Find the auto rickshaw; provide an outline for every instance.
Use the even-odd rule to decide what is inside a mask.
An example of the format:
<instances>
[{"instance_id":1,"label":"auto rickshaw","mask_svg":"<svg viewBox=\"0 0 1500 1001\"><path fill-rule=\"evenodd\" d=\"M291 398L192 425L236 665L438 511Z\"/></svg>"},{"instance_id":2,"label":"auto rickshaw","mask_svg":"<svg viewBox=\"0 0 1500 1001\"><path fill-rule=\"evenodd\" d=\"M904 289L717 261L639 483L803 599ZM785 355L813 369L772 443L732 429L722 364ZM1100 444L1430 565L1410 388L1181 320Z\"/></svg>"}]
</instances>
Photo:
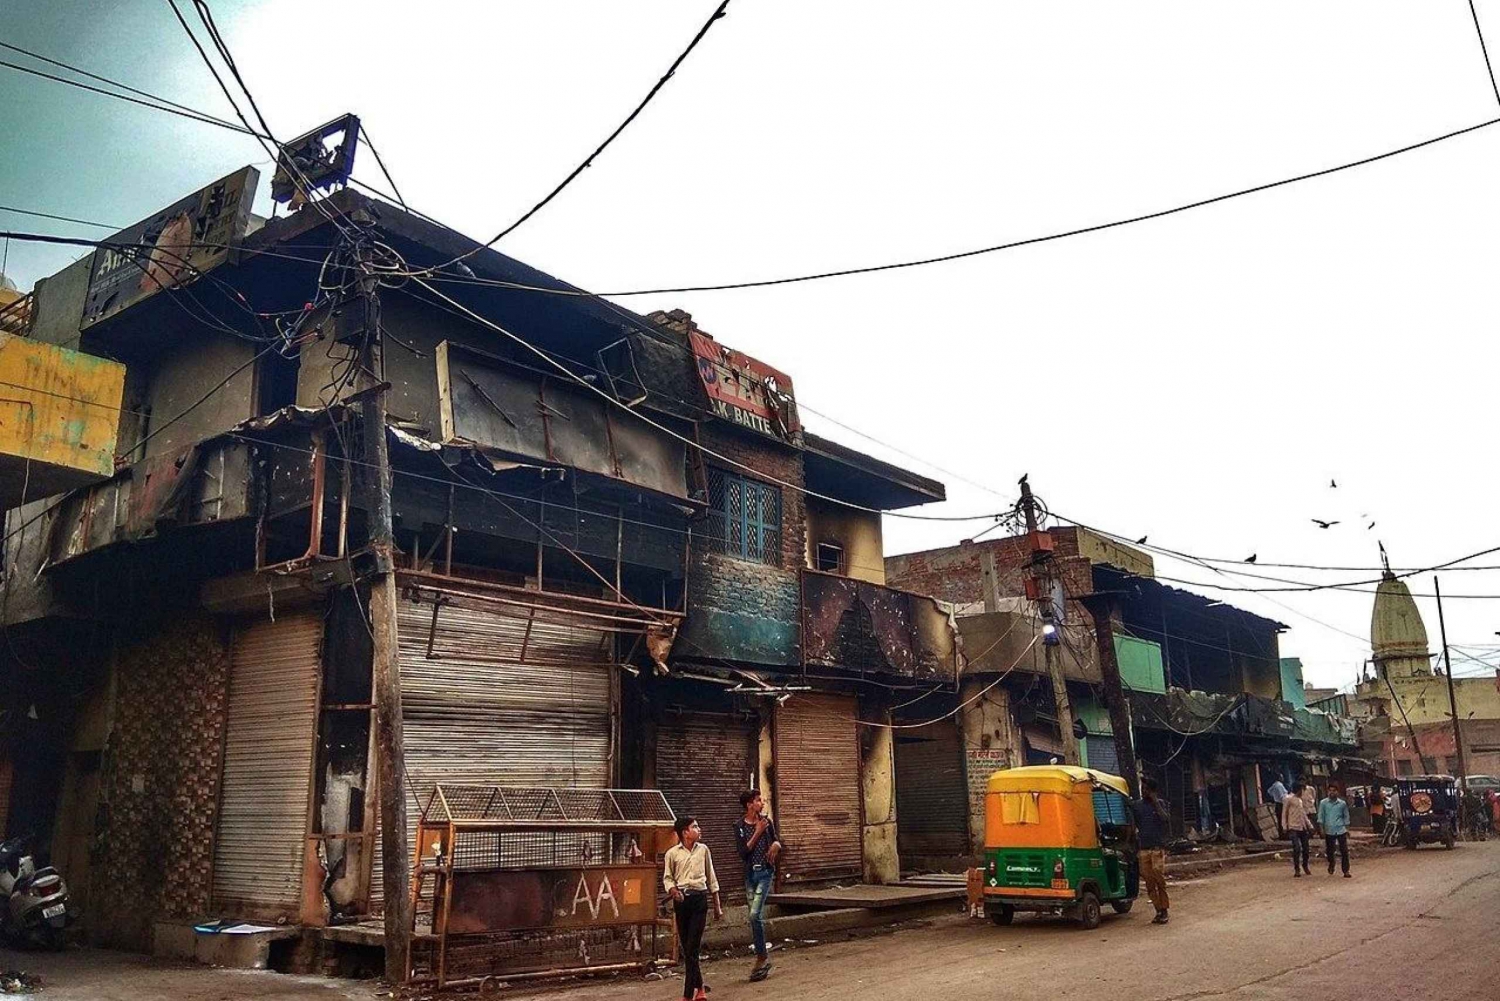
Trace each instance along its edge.
<instances>
[{"instance_id":1,"label":"auto rickshaw","mask_svg":"<svg viewBox=\"0 0 1500 1001\"><path fill-rule=\"evenodd\" d=\"M986 913L996 925L1010 925L1017 911L1061 912L1071 917L1085 930L1099 926L1104 903L1121 915L1130 910L1139 890L1139 873L1127 782L1118 776L1074 766L1030 766L997 771L987 780L985 854L982 873Z\"/></svg>"},{"instance_id":2,"label":"auto rickshaw","mask_svg":"<svg viewBox=\"0 0 1500 1001\"><path fill-rule=\"evenodd\" d=\"M1440 843L1452 850L1457 839L1459 806L1459 796L1455 779L1445 775L1414 775L1400 777L1395 780L1398 808L1399 837L1404 848L1415 849L1419 843Z\"/></svg>"}]
</instances>

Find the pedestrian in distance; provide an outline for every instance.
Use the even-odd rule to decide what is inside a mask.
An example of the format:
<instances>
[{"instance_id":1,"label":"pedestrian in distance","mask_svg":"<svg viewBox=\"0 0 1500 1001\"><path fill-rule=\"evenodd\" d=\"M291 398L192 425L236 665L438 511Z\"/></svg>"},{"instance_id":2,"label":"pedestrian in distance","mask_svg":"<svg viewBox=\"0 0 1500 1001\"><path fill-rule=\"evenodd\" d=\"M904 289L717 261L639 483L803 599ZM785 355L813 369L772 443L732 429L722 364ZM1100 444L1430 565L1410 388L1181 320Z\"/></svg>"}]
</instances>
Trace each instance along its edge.
<instances>
[{"instance_id":1,"label":"pedestrian in distance","mask_svg":"<svg viewBox=\"0 0 1500 1001\"><path fill-rule=\"evenodd\" d=\"M710 851L701 840L701 828L692 816L677 818L674 826L679 842L666 851L662 881L669 897L673 902L680 953L684 964L683 998L687 1001L706 1001L707 993L702 976L700 956L710 905L715 919L722 918L723 911Z\"/></svg>"},{"instance_id":2,"label":"pedestrian in distance","mask_svg":"<svg viewBox=\"0 0 1500 1001\"><path fill-rule=\"evenodd\" d=\"M765 803L761 793L752 789L741 794L740 801L744 812L735 829L739 850L744 863L749 920L757 959L750 974L751 982L764 980L771 971L763 918L763 909L774 882L775 867L782 848L774 822L765 815Z\"/></svg>"},{"instance_id":3,"label":"pedestrian in distance","mask_svg":"<svg viewBox=\"0 0 1500 1001\"><path fill-rule=\"evenodd\" d=\"M1369 797L1369 808L1372 831L1378 836L1383 834L1386 821L1386 812L1384 795L1380 785L1376 783L1372 788Z\"/></svg>"},{"instance_id":4,"label":"pedestrian in distance","mask_svg":"<svg viewBox=\"0 0 1500 1001\"><path fill-rule=\"evenodd\" d=\"M1348 847L1348 834L1350 818L1348 804L1343 800L1338 786L1329 786L1328 795L1319 803L1318 822L1323 832L1328 874L1333 876L1335 869L1334 853L1337 848L1344 878L1351 878Z\"/></svg>"},{"instance_id":5,"label":"pedestrian in distance","mask_svg":"<svg viewBox=\"0 0 1500 1001\"><path fill-rule=\"evenodd\" d=\"M1309 864L1311 830L1313 825L1304 808L1302 797L1304 786L1300 781L1293 785L1292 793L1284 798L1281 811L1281 823L1284 830L1291 840L1294 877L1300 877L1305 874L1310 875Z\"/></svg>"},{"instance_id":6,"label":"pedestrian in distance","mask_svg":"<svg viewBox=\"0 0 1500 1001\"><path fill-rule=\"evenodd\" d=\"M1140 875L1156 913L1152 924L1168 924L1170 903L1165 878L1165 851L1168 829L1168 813L1166 805L1159 797L1157 782L1150 777L1142 780L1142 797L1131 802L1136 824Z\"/></svg>"},{"instance_id":7,"label":"pedestrian in distance","mask_svg":"<svg viewBox=\"0 0 1500 1001\"><path fill-rule=\"evenodd\" d=\"M1285 836L1286 829L1281 820L1283 804L1288 794L1287 788L1283 783L1280 778L1276 778L1267 790L1267 797L1275 806L1275 815L1278 827L1278 836Z\"/></svg>"}]
</instances>

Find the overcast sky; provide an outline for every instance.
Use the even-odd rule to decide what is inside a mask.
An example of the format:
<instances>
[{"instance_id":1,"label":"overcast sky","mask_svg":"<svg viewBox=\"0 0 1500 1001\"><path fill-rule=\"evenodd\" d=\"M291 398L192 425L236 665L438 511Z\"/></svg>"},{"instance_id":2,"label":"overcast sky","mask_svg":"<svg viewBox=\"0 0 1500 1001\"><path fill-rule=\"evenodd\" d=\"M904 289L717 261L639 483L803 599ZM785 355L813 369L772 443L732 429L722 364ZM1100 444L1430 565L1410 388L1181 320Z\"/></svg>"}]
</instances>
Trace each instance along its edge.
<instances>
[{"instance_id":1,"label":"overcast sky","mask_svg":"<svg viewBox=\"0 0 1500 1001\"><path fill-rule=\"evenodd\" d=\"M1374 567L1381 538L1399 566L1427 566L1496 545L1496 276L1500 261L1500 125L1387 161L1161 220L932 267L774 288L620 300L638 311L681 306L718 338L790 373L810 428L946 481L951 501L929 513L984 513L1005 506L1022 472L1058 513L1204 557ZM936 255L1110 221L1362 158L1500 117L1466 0L889 4L739 0L645 113L587 173L500 249L589 289L616 290L765 278ZM486 239L538 200L617 124L695 33L715 2L404 3L214 0L220 25L273 128L285 138L350 110L359 113L409 202L463 231ZM0 69L0 202L126 226L232 169L267 157L251 139ZM224 117L230 111L163 1L9 0L0 11L0 37ZM1368 654L1370 595L1335 592L1265 596L1202 591L1290 624L1281 652L1302 657L1313 681L1349 685ZM1451 641L1471 648L1497 642L1500 601L1455 599L1446 606ZM888 553L951 544L986 527L886 519ZM7 270L23 289L75 255L12 242ZM1444 573L1446 593L1500 595L1500 570ZM1269 585L1158 557L1159 575L1237 586ZM0 213L5 227L100 237L101 231ZM992 490L1001 497L829 424L821 413ZM1363 579L1370 573L1261 569L1259 573L1321 582ZM1478 0L1493 52L1500 56L1500 0ZM358 177L380 182L373 158L362 154ZM1436 648L1436 608L1421 601Z\"/></svg>"}]
</instances>

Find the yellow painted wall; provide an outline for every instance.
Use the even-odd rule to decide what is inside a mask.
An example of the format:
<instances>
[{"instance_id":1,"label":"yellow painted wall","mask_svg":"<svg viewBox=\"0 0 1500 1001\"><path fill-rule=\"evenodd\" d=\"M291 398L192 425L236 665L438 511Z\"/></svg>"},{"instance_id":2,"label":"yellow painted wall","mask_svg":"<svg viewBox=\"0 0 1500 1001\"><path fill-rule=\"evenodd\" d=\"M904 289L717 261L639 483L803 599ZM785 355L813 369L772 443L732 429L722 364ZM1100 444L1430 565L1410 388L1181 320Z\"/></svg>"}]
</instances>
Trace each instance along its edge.
<instances>
[{"instance_id":1,"label":"yellow painted wall","mask_svg":"<svg viewBox=\"0 0 1500 1001\"><path fill-rule=\"evenodd\" d=\"M1394 705L1390 705L1390 713L1396 726L1403 728L1407 717L1413 726L1431 723L1445 723L1450 720L1446 678L1429 674L1421 676L1391 677L1391 683L1406 717ZM1500 719L1500 688L1494 678L1459 679L1455 678L1455 695L1461 719ZM1357 701L1380 700L1390 704L1391 690L1383 679L1359 685Z\"/></svg>"},{"instance_id":2,"label":"yellow painted wall","mask_svg":"<svg viewBox=\"0 0 1500 1001\"><path fill-rule=\"evenodd\" d=\"M81 482L112 475L126 367L116 362L13 335L0 334L0 453L84 475Z\"/></svg>"},{"instance_id":3,"label":"yellow painted wall","mask_svg":"<svg viewBox=\"0 0 1500 1001\"><path fill-rule=\"evenodd\" d=\"M847 573L849 577L883 585L885 581L883 543L881 517L877 514L832 505L808 496L806 500L807 539L807 566L813 566L818 542L836 543L844 548Z\"/></svg>"}]
</instances>

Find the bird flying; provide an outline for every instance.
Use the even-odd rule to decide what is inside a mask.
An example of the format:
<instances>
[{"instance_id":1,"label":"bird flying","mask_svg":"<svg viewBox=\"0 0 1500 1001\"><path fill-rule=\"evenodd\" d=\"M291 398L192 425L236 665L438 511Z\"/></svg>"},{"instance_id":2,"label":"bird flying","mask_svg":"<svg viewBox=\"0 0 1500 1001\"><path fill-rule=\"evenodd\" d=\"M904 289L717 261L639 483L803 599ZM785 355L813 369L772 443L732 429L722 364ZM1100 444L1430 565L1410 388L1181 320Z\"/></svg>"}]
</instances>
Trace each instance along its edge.
<instances>
[{"instance_id":1,"label":"bird flying","mask_svg":"<svg viewBox=\"0 0 1500 1001\"><path fill-rule=\"evenodd\" d=\"M1330 488L1337 488L1336 480L1332 479L1330 481Z\"/></svg>"},{"instance_id":2,"label":"bird flying","mask_svg":"<svg viewBox=\"0 0 1500 1001\"><path fill-rule=\"evenodd\" d=\"M1313 518L1312 520L1319 528L1326 529L1341 523L1339 520L1327 521L1321 519Z\"/></svg>"}]
</instances>

